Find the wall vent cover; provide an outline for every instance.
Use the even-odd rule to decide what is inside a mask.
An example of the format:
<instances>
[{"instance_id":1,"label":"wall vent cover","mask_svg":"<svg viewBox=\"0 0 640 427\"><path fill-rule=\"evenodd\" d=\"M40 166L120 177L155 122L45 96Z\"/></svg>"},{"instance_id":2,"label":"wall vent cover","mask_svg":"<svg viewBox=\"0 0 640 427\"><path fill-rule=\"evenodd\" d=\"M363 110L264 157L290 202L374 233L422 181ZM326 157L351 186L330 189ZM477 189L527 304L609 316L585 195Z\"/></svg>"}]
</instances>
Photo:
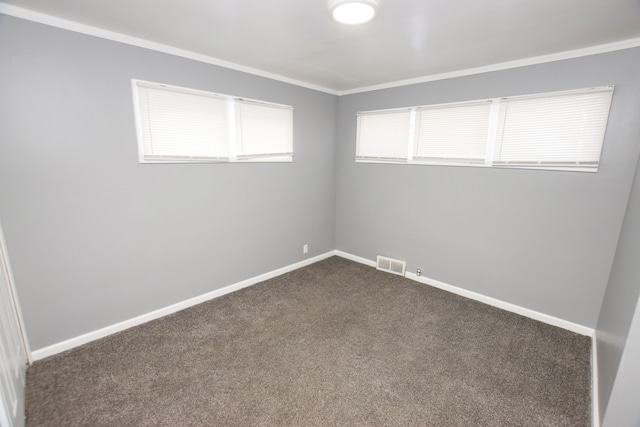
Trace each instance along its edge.
<instances>
[{"instance_id":1,"label":"wall vent cover","mask_svg":"<svg viewBox=\"0 0 640 427\"><path fill-rule=\"evenodd\" d=\"M377 269L383 271L402 276L405 277L405 272L406 262L386 257L381 256L377 256Z\"/></svg>"}]
</instances>

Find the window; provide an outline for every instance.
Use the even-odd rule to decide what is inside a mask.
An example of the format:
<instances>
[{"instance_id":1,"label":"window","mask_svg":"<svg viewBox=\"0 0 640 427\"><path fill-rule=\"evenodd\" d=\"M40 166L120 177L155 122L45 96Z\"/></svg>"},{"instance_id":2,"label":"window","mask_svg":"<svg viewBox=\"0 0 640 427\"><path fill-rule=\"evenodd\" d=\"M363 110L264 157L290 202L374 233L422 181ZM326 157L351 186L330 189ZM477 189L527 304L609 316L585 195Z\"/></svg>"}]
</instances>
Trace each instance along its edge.
<instances>
[{"instance_id":1,"label":"window","mask_svg":"<svg viewBox=\"0 0 640 427\"><path fill-rule=\"evenodd\" d=\"M262 161L292 162L293 152L293 108L289 106L258 101L184 88L133 80L133 88L139 149L139 159L141 163L223 162Z\"/></svg>"},{"instance_id":2,"label":"window","mask_svg":"<svg viewBox=\"0 0 640 427\"><path fill-rule=\"evenodd\" d=\"M500 102L500 107L493 165L540 165L572 167L592 167L597 169L607 121L612 92L611 90L600 90L583 93L569 93L521 98L505 99Z\"/></svg>"},{"instance_id":3,"label":"window","mask_svg":"<svg viewBox=\"0 0 640 427\"><path fill-rule=\"evenodd\" d=\"M411 110L399 111L373 112L365 114L358 114L358 131L357 158L363 160L367 159L376 160L406 160L408 156L406 144L409 139L411 127Z\"/></svg>"},{"instance_id":4,"label":"window","mask_svg":"<svg viewBox=\"0 0 640 427\"><path fill-rule=\"evenodd\" d=\"M428 161L483 163L486 152L489 116L491 104L487 102L480 103L458 104L436 107L423 107L416 109L416 121L417 135L413 159Z\"/></svg>"},{"instance_id":5,"label":"window","mask_svg":"<svg viewBox=\"0 0 640 427\"><path fill-rule=\"evenodd\" d=\"M357 117L357 139L356 162L382 162L424 164L466 165L584 171L597 171L613 90L613 86L588 89L469 102L414 107L401 109L358 112Z\"/></svg>"}]
</instances>

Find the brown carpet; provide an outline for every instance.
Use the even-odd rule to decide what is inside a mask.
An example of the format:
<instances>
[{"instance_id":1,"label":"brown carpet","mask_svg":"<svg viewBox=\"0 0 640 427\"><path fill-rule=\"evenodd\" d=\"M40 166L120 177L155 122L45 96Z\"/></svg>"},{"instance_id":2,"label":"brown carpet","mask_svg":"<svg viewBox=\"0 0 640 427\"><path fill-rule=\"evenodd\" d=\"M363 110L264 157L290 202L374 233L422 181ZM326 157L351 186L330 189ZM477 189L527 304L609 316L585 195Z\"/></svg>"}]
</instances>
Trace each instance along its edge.
<instances>
[{"instance_id":1,"label":"brown carpet","mask_svg":"<svg viewBox=\"0 0 640 427\"><path fill-rule=\"evenodd\" d=\"M27 425L74 426L289 426L326 425L357 426L590 426L590 340L591 339L334 256L316 264L34 363L28 371L27 398Z\"/></svg>"}]
</instances>

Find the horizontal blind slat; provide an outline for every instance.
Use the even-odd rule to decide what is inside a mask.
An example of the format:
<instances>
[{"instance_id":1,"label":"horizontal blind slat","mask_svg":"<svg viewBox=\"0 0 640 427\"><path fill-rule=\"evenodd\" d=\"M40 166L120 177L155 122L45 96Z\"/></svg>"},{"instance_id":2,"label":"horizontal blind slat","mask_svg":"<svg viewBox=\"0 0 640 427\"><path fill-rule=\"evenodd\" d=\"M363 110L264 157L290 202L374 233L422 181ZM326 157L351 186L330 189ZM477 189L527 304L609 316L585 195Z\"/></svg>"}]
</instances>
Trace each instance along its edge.
<instances>
[{"instance_id":1,"label":"horizontal blind slat","mask_svg":"<svg viewBox=\"0 0 640 427\"><path fill-rule=\"evenodd\" d=\"M411 112L407 110L400 111L390 111L382 113L372 114L359 114L357 117L357 128L358 130L356 148L356 158L360 159L364 159L368 158L382 160L406 160L408 157L408 146L410 130L410 120Z\"/></svg>"},{"instance_id":2,"label":"horizontal blind slat","mask_svg":"<svg viewBox=\"0 0 640 427\"><path fill-rule=\"evenodd\" d=\"M236 119L237 133L237 154L238 158L273 157L293 154L293 109L252 102L237 101L237 115Z\"/></svg>"},{"instance_id":3,"label":"horizontal blind slat","mask_svg":"<svg viewBox=\"0 0 640 427\"><path fill-rule=\"evenodd\" d=\"M599 161L612 94L611 90L588 93L550 96L535 98L505 100L501 102L494 163L498 164L521 163L553 164L555 162L576 163L595 162Z\"/></svg>"},{"instance_id":4,"label":"horizontal blind slat","mask_svg":"<svg viewBox=\"0 0 640 427\"><path fill-rule=\"evenodd\" d=\"M134 80L134 97L138 109L136 113L141 161L176 162L263 161L291 161L293 157L293 106L223 95L199 90Z\"/></svg>"},{"instance_id":5,"label":"horizontal blind slat","mask_svg":"<svg viewBox=\"0 0 640 427\"><path fill-rule=\"evenodd\" d=\"M142 86L139 91L140 102L142 107L141 112L145 149L146 154L154 156L169 156L219 158L228 156L228 149L229 132L227 120L227 104L224 99L157 89Z\"/></svg>"},{"instance_id":6,"label":"horizontal blind slat","mask_svg":"<svg viewBox=\"0 0 640 427\"><path fill-rule=\"evenodd\" d=\"M476 159L483 159L486 149L490 108L489 102L450 106L439 108L422 109L418 111L417 127L417 139L413 158L420 159L436 159L458 161L463 160L472 162Z\"/></svg>"}]
</instances>

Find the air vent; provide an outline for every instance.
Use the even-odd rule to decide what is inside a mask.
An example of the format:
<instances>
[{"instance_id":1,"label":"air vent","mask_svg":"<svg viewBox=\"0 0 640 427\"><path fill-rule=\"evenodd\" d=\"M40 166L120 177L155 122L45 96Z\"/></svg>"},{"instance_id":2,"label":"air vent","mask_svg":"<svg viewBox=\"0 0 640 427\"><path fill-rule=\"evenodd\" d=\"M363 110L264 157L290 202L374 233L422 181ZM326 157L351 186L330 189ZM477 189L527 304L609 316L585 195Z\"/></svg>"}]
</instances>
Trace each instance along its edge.
<instances>
[{"instance_id":1,"label":"air vent","mask_svg":"<svg viewBox=\"0 0 640 427\"><path fill-rule=\"evenodd\" d=\"M406 262L386 257L381 256L377 256L377 269L383 271L402 276L404 277L405 273Z\"/></svg>"}]
</instances>

